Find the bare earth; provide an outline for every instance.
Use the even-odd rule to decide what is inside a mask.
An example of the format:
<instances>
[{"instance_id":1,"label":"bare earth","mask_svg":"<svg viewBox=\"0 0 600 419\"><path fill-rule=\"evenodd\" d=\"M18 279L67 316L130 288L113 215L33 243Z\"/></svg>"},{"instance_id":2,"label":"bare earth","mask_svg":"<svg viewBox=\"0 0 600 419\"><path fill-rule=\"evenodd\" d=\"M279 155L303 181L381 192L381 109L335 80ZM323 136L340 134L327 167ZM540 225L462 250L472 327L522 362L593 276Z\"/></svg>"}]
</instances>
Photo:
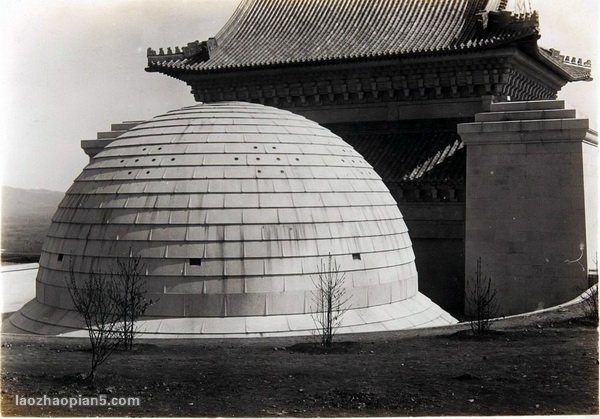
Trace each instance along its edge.
<instances>
[{"instance_id":1,"label":"bare earth","mask_svg":"<svg viewBox=\"0 0 600 419\"><path fill-rule=\"evenodd\" d=\"M337 337L339 344L329 353L322 353L310 338L234 340L140 340L133 353L117 352L101 367L95 388L81 381L89 362L88 342L84 339L47 338L30 336L2 335L2 416L340 416L491 415L598 414L598 335L596 327L581 320L576 306L568 309L523 318L503 320L495 324L493 336L478 340L461 331L464 327ZM69 408L61 407L30 408L15 405L15 395L31 397L44 395L65 397L105 394L109 397L140 396L141 406L124 408L90 407Z\"/></svg>"}]
</instances>

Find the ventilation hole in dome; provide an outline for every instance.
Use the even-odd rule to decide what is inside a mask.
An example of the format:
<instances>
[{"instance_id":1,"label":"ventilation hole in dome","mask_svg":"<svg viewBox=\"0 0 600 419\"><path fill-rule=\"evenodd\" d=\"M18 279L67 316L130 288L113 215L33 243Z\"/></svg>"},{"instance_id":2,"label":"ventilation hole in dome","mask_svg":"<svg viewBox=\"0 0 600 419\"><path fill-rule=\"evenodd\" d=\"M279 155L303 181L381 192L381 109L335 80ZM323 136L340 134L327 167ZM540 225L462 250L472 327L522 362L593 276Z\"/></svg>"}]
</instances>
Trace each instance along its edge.
<instances>
[{"instance_id":1,"label":"ventilation hole in dome","mask_svg":"<svg viewBox=\"0 0 600 419\"><path fill-rule=\"evenodd\" d=\"M142 151L146 151L147 149L146 148L142 148Z\"/></svg>"},{"instance_id":2,"label":"ventilation hole in dome","mask_svg":"<svg viewBox=\"0 0 600 419\"><path fill-rule=\"evenodd\" d=\"M257 170L257 173L262 173L262 171L261 170Z\"/></svg>"},{"instance_id":3,"label":"ventilation hole in dome","mask_svg":"<svg viewBox=\"0 0 600 419\"><path fill-rule=\"evenodd\" d=\"M300 159L298 158L295 159L296 161L300 161Z\"/></svg>"},{"instance_id":4,"label":"ventilation hole in dome","mask_svg":"<svg viewBox=\"0 0 600 419\"><path fill-rule=\"evenodd\" d=\"M171 161L175 161L175 158L171 158Z\"/></svg>"},{"instance_id":5,"label":"ventilation hole in dome","mask_svg":"<svg viewBox=\"0 0 600 419\"><path fill-rule=\"evenodd\" d=\"M353 253L352 256L353 260L361 260L361 254L359 253Z\"/></svg>"},{"instance_id":6,"label":"ventilation hole in dome","mask_svg":"<svg viewBox=\"0 0 600 419\"><path fill-rule=\"evenodd\" d=\"M120 160L120 163L123 163L124 161L125 160Z\"/></svg>"},{"instance_id":7,"label":"ventilation hole in dome","mask_svg":"<svg viewBox=\"0 0 600 419\"><path fill-rule=\"evenodd\" d=\"M64 258L64 254L60 253L62 254L58 254L57 256L57 260L58 262L62 262L63 258Z\"/></svg>"},{"instance_id":8,"label":"ventilation hole in dome","mask_svg":"<svg viewBox=\"0 0 600 419\"><path fill-rule=\"evenodd\" d=\"M146 174L149 174L150 172L151 171L146 171Z\"/></svg>"},{"instance_id":9,"label":"ventilation hole in dome","mask_svg":"<svg viewBox=\"0 0 600 419\"><path fill-rule=\"evenodd\" d=\"M189 261L190 266L201 266L202 260L201 258L190 258Z\"/></svg>"},{"instance_id":10,"label":"ventilation hole in dome","mask_svg":"<svg viewBox=\"0 0 600 419\"><path fill-rule=\"evenodd\" d=\"M162 147L158 147L158 150L162 150Z\"/></svg>"},{"instance_id":11,"label":"ventilation hole in dome","mask_svg":"<svg viewBox=\"0 0 600 419\"><path fill-rule=\"evenodd\" d=\"M135 159L135 162L139 162L139 159Z\"/></svg>"},{"instance_id":12,"label":"ventilation hole in dome","mask_svg":"<svg viewBox=\"0 0 600 419\"><path fill-rule=\"evenodd\" d=\"M235 157L234 160L237 161L240 159L237 157Z\"/></svg>"},{"instance_id":13,"label":"ventilation hole in dome","mask_svg":"<svg viewBox=\"0 0 600 419\"><path fill-rule=\"evenodd\" d=\"M341 162L345 162L344 158L343 160L342 158Z\"/></svg>"},{"instance_id":14,"label":"ventilation hole in dome","mask_svg":"<svg viewBox=\"0 0 600 419\"><path fill-rule=\"evenodd\" d=\"M285 170L280 170L280 174L281 172L283 175L284 171Z\"/></svg>"},{"instance_id":15,"label":"ventilation hole in dome","mask_svg":"<svg viewBox=\"0 0 600 419\"><path fill-rule=\"evenodd\" d=\"M259 159L260 161L260 157L256 157L257 162Z\"/></svg>"},{"instance_id":16,"label":"ventilation hole in dome","mask_svg":"<svg viewBox=\"0 0 600 419\"><path fill-rule=\"evenodd\" d=\"M277 148L274 146L271 148L275 150Z\"/></svg>"},{"instance_id":17,"label":"ventilation hole in dome","mask_svg":"<svg viewBox=\"0 0 600 419\"><path fill-rule=\"evenodd\" d=\"M153 158L152 160L153 162L156 161L156 158Z\"/></svg>"},{"instance_id":18,"label":"ventilation hole in dome","mask_svg":"<svg viewBox=\"0 0 600 419\"><path fill-rule=\"evenodd\" d=\"M278 161L282 160L278 157L275 159Z\"/></svg>"},{"instance_id":19,"label":"ventilation hole in dome","mask_svg":"<svg viewBox=\"0 0 600 419\"><path fill-rule=\"evenodd\" d=\"M133 173L130 171L127 173L130 175Z\"/></svg>"}]
</instances>

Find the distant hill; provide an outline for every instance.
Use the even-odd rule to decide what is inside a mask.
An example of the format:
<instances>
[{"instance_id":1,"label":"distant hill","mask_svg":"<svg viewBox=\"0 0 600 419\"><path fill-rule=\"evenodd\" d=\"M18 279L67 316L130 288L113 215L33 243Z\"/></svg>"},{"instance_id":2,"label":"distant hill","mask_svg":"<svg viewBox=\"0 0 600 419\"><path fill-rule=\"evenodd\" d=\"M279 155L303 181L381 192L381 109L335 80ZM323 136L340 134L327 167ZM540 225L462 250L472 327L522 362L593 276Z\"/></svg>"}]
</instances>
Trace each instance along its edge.
<instances>
[{"instance_id":1,"label":"distant hill","mask_svg":"<svg viewBox=\"0 0 600 419\"><path fill-rule=\"evenodd\" d=\"M1 187L2 209L2 216L52 216L56 210L58 205L64 196L64 192L60 192L41 189L23 189L3 186Z\"/></svg>"},{"instance_id":2,"label":"distant hill","mask_svg":"<svg viewBox=\"0 0 600 419\"><path fill-rule=\"evenodd\" d=\"M1 190L2 210L1 216L2 238L1 242L2 252L2 262L24 262L37 261L52 217L64 195L63 192L44 190L36 190L24 189L2 186Z\"/></svg>"}]
</instances>

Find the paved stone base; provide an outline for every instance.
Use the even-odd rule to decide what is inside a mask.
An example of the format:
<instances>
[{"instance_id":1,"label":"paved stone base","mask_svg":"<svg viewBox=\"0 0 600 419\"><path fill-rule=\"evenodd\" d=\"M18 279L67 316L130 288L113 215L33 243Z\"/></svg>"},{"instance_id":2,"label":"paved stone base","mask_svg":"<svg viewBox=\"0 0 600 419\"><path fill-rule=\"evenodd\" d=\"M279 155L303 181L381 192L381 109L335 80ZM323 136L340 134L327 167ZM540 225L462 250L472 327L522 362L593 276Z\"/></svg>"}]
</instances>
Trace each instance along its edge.
<instances>
[{"instance_id":1,"label":"paved stone base","mask_svg":"<svg viewBox=\"0 0 600 419\"><path fill-rule=\"evenodd\" d=\"M147 318L139 321L139 337L154 338L230 338L291 336L310 335L314 333L315 324L311 315L288 315L286 316L257 316L220 318L212 317L172 318ZM337 333L355 333L376 332L449 325L458 322L423 294L418 293L413 297L396 303L351 310L345 313L342 324ZM88 336L76 312L48 307L33 300L9 318L3 328L4 332L41 334L46 335L57 335L73 337Z\"/></svg>"}]
</instances>

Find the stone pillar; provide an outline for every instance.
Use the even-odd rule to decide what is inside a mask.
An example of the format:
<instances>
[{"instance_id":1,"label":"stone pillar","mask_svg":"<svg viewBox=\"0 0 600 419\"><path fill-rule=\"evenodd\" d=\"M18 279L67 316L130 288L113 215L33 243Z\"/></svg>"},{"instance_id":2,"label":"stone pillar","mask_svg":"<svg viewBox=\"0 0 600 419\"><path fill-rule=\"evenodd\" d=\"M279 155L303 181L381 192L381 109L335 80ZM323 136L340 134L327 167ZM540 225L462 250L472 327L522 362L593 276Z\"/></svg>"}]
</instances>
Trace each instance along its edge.
<instances>
[{"instance_id":1,"label":"stone pillar","mask_svg":"<svg viewBox=\"0 0 600 419\"><path fill-rule=\"evenodd\" d=\"M589 120L577 118L575 110L565 109L564 101L548 101L492 103L490 112L477 114L474 123L458 124L458 131L466 145L467 157L466 180L465 263L466 288L475 274L477 258L482 257L482 273L492 278L492 283L497 291L501 314L513 314L551 306L568 301L580 293L588 284L588 274L596 270L597 207L597 134L589 129Z\"/></svg>"}]
</instances>

